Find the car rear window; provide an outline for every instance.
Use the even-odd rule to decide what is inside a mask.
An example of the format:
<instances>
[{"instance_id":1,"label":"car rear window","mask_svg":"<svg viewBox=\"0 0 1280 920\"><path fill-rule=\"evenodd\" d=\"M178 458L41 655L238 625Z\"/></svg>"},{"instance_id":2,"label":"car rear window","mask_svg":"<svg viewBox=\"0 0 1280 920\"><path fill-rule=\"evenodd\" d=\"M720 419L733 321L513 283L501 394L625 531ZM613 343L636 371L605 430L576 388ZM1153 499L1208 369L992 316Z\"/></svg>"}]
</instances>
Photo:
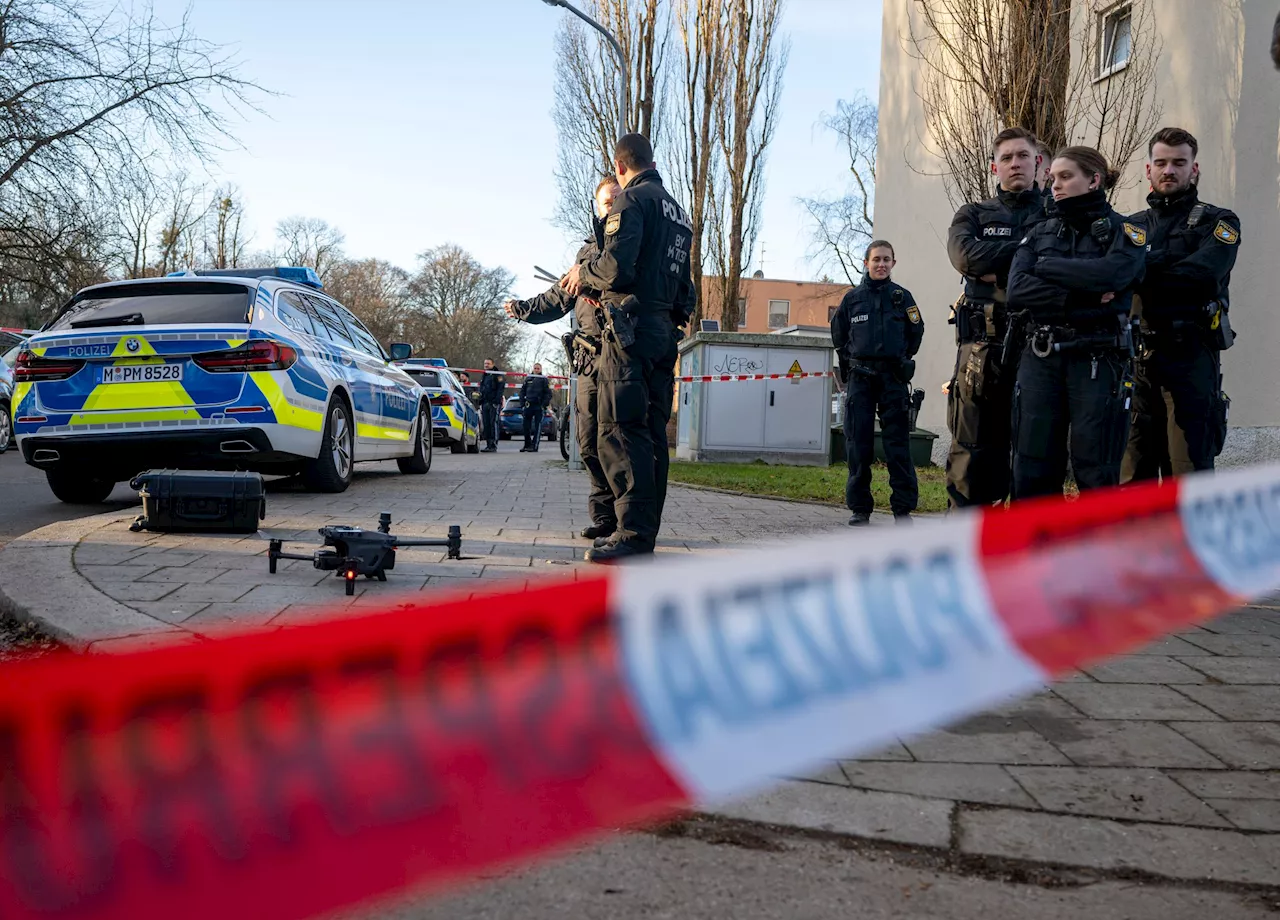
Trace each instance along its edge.
<instances>
[{"instance_id":1,"label":"car rear window","mask_svg":"<svg viewBox=\"0 0 1280 920\"><path fill-rule=\"evenodd\" d=\"M422 387L440 387L441 385L438 373L434 371L404 368L409 375Z\"/></svg>"},{"instance_id":2,"label":"car rear window","mask_svg":"<svg viewBox=\"0 0 1280 920\"><path fill-rule=\"evenodd\" d=\"M123 285L90 292L73 300L44 331L118 325L227 324L244 324L248 322L255 289L241 285L203 282L175 282L164 284Z\"/></svg>"}]
</instances>

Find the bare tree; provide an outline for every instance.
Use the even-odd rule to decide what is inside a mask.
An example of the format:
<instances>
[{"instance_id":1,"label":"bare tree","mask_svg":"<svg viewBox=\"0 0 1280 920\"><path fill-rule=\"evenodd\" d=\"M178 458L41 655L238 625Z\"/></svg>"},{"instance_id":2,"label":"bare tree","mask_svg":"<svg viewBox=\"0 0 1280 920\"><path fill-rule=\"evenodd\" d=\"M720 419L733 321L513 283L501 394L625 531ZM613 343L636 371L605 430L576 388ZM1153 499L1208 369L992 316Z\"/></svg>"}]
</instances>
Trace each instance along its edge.
<instances>
[{"instance_id":1,"label":"bare tree","mask_svg":"<svg viewBox=\"0 0 1280 920\"><path fill-rule=\"evenodd\" d=\"M241 228L245 208L236 188L229 186L215 192L214 199L207 213L207 227L203 245L205 258L211 267L217 269L233 268L242 266L247 239L242 235Z\"/></svg>"},{"instance_id":2,"label":"bare tree","mask_svg":"<svg viewBox=\"0 0 1280 920\"><path fill-rule=\"evenodd\" d=\"M810 259L820 270L836 269L852 285L858 284L862 273L863 249L872 240L878 127L878 108L863 94L850 101L839 101L835 114L823 116L822 126L839 138L848 156L850 177L843 194L832 197L804 198L800 200L811 220L813 231Z\"/></svg>"},{"instance_id":3,"label":"bare tree","mask_svg":"<svg viewBox=\"0 0 1280 920\"><path fill-rule=\"evenodd\" d=\"M180 171L166 181L160 192L163 204L162 223L159 227L156 260L157 271L161 274L195 267L197 254L196 231L204 222L209 206L205 189L192 183L186 173Z\"/></svg>"},{"instance_id":4,"label":"bare tree","mask_svg":"<svg viewBox=\"0 0 1280 920\"><path fill-rule=\"evenodd\" d=\"M515 276L502 267L486 268L460 246L448 244L424 252L418 257L419 269L410 277L407 288L405 326L406 339L420 353L443 356L464 366L477 367L487 357L504 366L513 353L520 337L519 326L505 315L501 305L509 298Z\"/></svg>"},{"instance_id":5,"label":"bare tree","mask_svg":"<svg viewBox=\"0 0 1280 920\"><path fill-rule=\"evenodd\" d=\"M720 111L724 97L728 8L722 0L679 0L675 13L681 44L679 91L682 96L676 110L683 141L683 156L679 158L676 176L682 198L687 202L692 228L691 272L697 306L693 326L697 328L706 301L703 282L708 205L713 196L713 182L724 174L714 156L719 146Z\"/></svg>"},{"instance_id":6,"label":"bare tree","mask_svg":"<svg viewBox=\"0 0 1280 920\"><path fill-rule=\"evenodd\" d=\"M207 160L229 136L230 117L250 103L257 87L237 75L235 61L221 48L195 37L186 19L171 29L158 22L146 5L140 10L79 0L8 0L0 5L0 242L0 280L7 275L24 282L37 275L47 281L58 275L56 265L73 251L88 252L95 247L67 246L70 236L85 235L100 215L102 198L127 164L144 162L152 151L163 150L174 159ZM129 260L131 269L144 270L141 252ZM34 270L32 259L42 259L49 264Z\"/></svg>"},{"instance_id":7,"label":"bare tree","mask_svg":"<svg viewBox=\"0 0 1280 920\"><path fill-rule=\"evenodd\" d=\"M1135 1L1132 52L1127 65L1100 80L1098 66L1102 54L1098 15L1110 2L1079 0L1074 14L1071 0L913 0L922 25L907 37L908 50L921 62L922 77L918 91L925 113L925 123L942 163L947 193L953 207L991 195L990 139L1005 126L1020 126L1031 130L1052 151L1087 136L1121 164L1128 161L1157 117L1152 90L1156 60L1160 50L1147 0ZM1072 62L1072 45L1082 50L1080 61Z\"/></svg>"},{"instance_id":8,"label":"bare tree","mask_svg":"<svg viewBox=\"0 0 1280 920\"><path fill-rule=\"evenodd\" d=\"M619 126L618 67L614 54L595 31L587 28L574 17L566 17L556 40L557 54L554 116L560 153L557 179L561 192L553 222L574 234L589 232L590 202L595 185L603 175L613 172L612 156ZM622 76L632 122L628 129L646 135L657 147L665 133L666 53L671 27L667 0L590 0L581 6L617 38L628 64Z\"/></svg>"},{"instance_id":9,"label":"bare tree","mask_svg":"<svg viewBox=\"0 0 1280 920\"><path fill-rule=\"evenodd\" d=\"M113 227L121 272L125 278L133 279L146 277L149 273L152 244L157 222L165 207L161 188L154 172L147 163L130 163L117 175L110 178L110 195L114 204Z\"/></svg>"},{"instance_id":10,"label":"bare tree","mask_svg":"<svg viewBox=\"0 0 1280 920\"><path fill-rule=\"evenodd\" d=\"M278 221L275 231L281 244L279 259L290 265L312 267L324 282L332 267L342 259L342 247L345 241L345 234L322 219L297 216Z\"/></svg>"},{"instance_id":11,"label":"bare tree","mask_svg":"<svg viewBox=\"0 0 1280 920\"><path fill-rule=\"evenodd\" d=\"M776 33L782 10L782 0L727 0L729 7L725 73L726 87L718 134L726 177L723 197L715 201L722 239L716 247L721 277L725 280L718 309L711 305L704 311L736 324L739 295L737 281L753 252L759 227L759 210L764 188L764 169L768 148L776 129L783 77L789 53L789 41Z\"/></svg>"},{"instance_id":12,"label":"bare tree","mask_svg":"<svg viewBox=\"0 0 1280 920\"><path fill-rule=\"evenodd\" d=\"M404 340L407 312L406 301L409 276L407 272L385 261L376 259L340 261L331 267L325 285L326 291L355 313L377 339L385 345L393 341Z\"/></svg>"}]
</instances>

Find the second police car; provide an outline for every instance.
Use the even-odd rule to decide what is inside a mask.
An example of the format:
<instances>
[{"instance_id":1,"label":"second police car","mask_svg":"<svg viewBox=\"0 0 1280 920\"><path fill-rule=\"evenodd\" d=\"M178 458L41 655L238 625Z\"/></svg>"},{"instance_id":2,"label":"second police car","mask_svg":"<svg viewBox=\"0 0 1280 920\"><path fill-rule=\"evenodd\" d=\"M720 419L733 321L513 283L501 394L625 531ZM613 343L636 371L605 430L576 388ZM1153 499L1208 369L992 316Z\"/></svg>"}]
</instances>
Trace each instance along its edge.
<instances>
[{"instance_id":1,"label":"second police car","mask_svg":"<svg viewBox=\"0 0 1280 920\"><path fill-rule=\"evenodd\" d=\"M395 362L418 383L428 395L431 403L433 428L437 442L449 446L452 453L479 453L480 417L464 386L448 367L444 358L412 358Z\"/></svg>"},{"instance_id":2,"label":"second police car","mask_svg":"<svg viewBox=\"0 0 1280 920\"><path fill-rule=\"evenodd\" d=\"M357 318L325 293L315 272L306 267L185 272L171 277L99 284L79 291L18 355L14 368L13 416L16 439L25 462L44 471L56 497L70 503L105 501L115 484L149 468L245 469L278 474L300 473L307 488L337 493L347 488L357 461L396 459L403 473L426 473L432 461L431 406L424 391L392 361L409 357L409 345L393 344L389 356Z\"/></svg>"}]
</instances>

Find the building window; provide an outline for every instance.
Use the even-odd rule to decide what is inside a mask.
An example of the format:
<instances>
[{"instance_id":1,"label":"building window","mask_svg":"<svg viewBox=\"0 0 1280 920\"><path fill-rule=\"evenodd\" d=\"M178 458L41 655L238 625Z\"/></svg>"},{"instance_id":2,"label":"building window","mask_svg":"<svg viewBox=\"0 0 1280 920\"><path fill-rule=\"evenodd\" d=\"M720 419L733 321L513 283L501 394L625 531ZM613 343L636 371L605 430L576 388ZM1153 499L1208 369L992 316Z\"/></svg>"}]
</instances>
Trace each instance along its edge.
<instances>
[{"instance_id":1,"label":"building window","mask_svg":"<svg viewBox=\"0 0 1280 920\"><path fill-rule=\"evenodd\" d=\"M742 330L747 324L747 302L746 298L739 298L737 305L737 314L736 323L734 327L735 330Z\"/></svg>"},{"instance_id":2,"label":"building window","mask_svg":"<svg viewBox=\"0 0 1280 920\"><path fill-rule=\"evenodd\" d=\"M833 321L837 311L838 311L839 307L838 305L830 305L827 312L828 322L829 324Z\"/></svg>"},{"instance_id":3,"label":"building window","mask_svg":"<svg viewBox=\"0 0 1280 920\"><path fill-rule=\"evenodd\" d=\"M789 323L790 300L770 300L768 306L768 328L775 329L786 327Z\"/></svg>"},{"instance_id":4,"label":"building window","mask_svg":"<svg viewBox=\"0 0 1280 920\"><path fill-rule=\"evenodd\" d=\"M1126 4L1099 15L1099 56L1098 77L1103 78L1122 70L1128 65L1132 52L1133 7Z\"/></svg>"}]
</instances>

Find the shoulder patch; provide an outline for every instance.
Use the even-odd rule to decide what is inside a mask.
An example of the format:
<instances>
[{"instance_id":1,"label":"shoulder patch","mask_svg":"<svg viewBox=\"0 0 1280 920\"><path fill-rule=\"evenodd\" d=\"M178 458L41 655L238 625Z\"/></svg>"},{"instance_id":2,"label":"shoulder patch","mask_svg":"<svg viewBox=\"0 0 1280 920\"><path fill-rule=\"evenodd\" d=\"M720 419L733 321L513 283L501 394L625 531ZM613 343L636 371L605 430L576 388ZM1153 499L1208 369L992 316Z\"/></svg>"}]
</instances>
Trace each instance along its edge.
<instances>
[{"instance_id":1,"label":"shoulder patch","mask_svg":"<svg viewBox=\"0 0 1280 920\"><path fill-rule=\"evenodd\" d=\"M918 324L921 322L921 316L918 306L912 305L906 309L906 314L911 323Z\"/></svg>"},{"instance_id":2,"label":"shoulder patch","mask_svg":"<svg viewBox=\"0 0 1280 920\"><path fill-rule=\"evenodd\" d=\"M621 213L610 214L605 225L605 234L612 235L617 233L620 227Z\"/></svg>"},{"instance_id":3,"label":"shoulder patch","mask_svg":"<svg viewBox=\"0 0 1280 920\"><path fill-rule=\"evenodd\" d=\"M1224 220L1220 220L1217 224L1214 231L1214 237L1224 244L1231 245L1238 243L1239 237L1239 232Z\"/></svg>"},{"instance_id":4,"label":"shoulder patch","mask_svg":"<svg viewBox=\"0 0 1280 920\"><path fill-rule=\"evenodd\" d=\"M1128 222L1124 222L1123 227L1124 233L1135 246L1145 246L1147 242L1147 238L1146 229Z\"/></svg>"}]
</instances>

